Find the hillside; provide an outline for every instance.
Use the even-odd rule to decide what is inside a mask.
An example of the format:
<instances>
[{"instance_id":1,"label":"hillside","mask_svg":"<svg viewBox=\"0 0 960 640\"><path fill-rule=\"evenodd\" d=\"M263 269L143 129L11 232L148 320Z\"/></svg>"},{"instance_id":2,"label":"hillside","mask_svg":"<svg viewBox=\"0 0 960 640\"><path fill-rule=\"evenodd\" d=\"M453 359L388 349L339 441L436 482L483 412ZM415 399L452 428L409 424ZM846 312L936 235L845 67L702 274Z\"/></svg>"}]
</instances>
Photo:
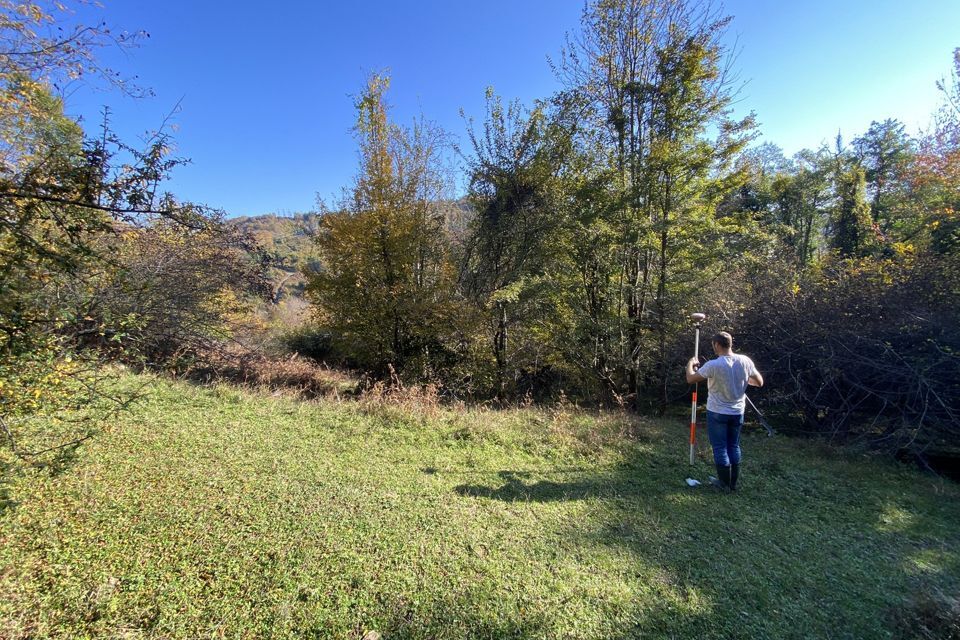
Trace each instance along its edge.
<instances>
[{"instance_id":1,"label":"hillside","mask_svg":"<svg viewBox=\"0 0 960 640\"><path fill-rule=\"evenodd\" d=\"M960 586L960 488L890 463L839 459L811 444L780 437L765 439L754 424L747 429L742 490L730 496L684 485L687 475L703 478L710 467L704 453L693 470L686 463L683 420L652 420L583 412L566 406L540 410L445 409L425 400L399 405L374 397L359 401L306 403L225 387L206 388L157 380L147 399L67 460L49 469L23 470L2 459L9 478L0 488L0 637L200 637L361 638L373 630L388 638L884 638L915 622L913 606L926 606L928 595Z\"/></svg>"},{"instance_id":2,"label":"hillside","mask_svg":"<svg viewBox=\"0 0 960 640\"><path fill-rule=\"evenodd\" d=\"M238 216L228 221L241 230L250 233L257 241L276 261L270 275L275 287L275 302L288 298L302 298L306 281L303 274L320 268L315 250L314 239L322 213L308 212L284 216L269 214L257 216ZM471 210L464 200L437 202L436 206L444 216L446 232L454 243L459 242L466 232Z\"/></svg>"},{"instance_id":3,"label":"hillside","mask_svg":"<svg viewBox=\"0 0 960 640\"><path fill-rule=\"evenodd\" d=\"M275 260L270 276L275 288L274 299L275 303L286 297L302 297L306 281L303 274L305 270L317 269L318 265L315 258L313 237L316 232L320 213L300 213L289 216L279 216L271 214L256 216L243 216L232 218L229 222L241 230L251 234L256 240Z\"/></svg>"}]
</instances>

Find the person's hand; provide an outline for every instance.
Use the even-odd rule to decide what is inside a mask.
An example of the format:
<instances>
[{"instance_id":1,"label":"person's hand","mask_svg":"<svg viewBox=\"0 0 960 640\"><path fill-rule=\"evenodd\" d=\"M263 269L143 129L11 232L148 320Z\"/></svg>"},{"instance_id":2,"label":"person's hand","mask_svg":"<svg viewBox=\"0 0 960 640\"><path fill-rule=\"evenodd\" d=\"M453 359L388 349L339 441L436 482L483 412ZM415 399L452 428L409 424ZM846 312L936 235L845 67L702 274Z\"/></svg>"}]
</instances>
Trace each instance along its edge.
<instances>
[{"instance_id":1,"label":"person's hand","mask_svg":"<svg viewBox=\"0 0 960 640\"><path fill-rule=\"evenodd\" d=\"M698 359L692 356L688 362L687 367L693 371L697 371L700 367Z\"/></svg>"}]
</instances>

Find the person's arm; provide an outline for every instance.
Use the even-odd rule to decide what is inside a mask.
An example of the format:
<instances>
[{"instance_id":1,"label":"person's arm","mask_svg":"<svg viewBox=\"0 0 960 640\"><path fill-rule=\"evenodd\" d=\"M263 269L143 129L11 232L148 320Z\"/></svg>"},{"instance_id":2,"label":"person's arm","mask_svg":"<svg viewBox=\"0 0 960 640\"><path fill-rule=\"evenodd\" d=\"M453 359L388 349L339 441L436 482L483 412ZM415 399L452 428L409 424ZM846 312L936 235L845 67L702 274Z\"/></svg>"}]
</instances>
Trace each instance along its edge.
<instances>
[{"instance_id":1,"label":"person's arm","mask_svg":"<svg viewBox=\"0 0 960 640\"><path fill-rule=\"evenodd\" d=\"M691 358L688 362L686 368L686 381L691 384L705 381L707 378L697 372L700 366L696 358Z\"/></svg>"},{"instance_id":2,"label":"person's arm","mask_svg":"<svg viewBox=\"0 0 960 640\"><path fill-rule=\"evenodd\" d=\"M758 387L762 387L764 384L764 380L762 376L754 364L751 359L750 364L751 372L748 378L747 384L751 386Z\"/></svg>"}]
</instances>

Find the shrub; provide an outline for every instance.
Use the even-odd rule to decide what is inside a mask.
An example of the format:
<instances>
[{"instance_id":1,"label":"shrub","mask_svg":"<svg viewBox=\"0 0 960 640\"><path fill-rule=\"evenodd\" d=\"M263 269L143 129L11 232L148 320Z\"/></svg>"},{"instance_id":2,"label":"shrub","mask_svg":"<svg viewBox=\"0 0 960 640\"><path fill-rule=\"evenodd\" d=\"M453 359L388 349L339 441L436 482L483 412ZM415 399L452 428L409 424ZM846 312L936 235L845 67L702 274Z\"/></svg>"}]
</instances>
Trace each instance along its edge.
<instances>
[{"instance_id":1,"label":"shrub","mask_svg":"<svg viewBox=\"0 0 960 640\"><path fill-rule=\"evenodd\" d=\"M772 275L755 278L750 300L737 327L745 335L745 348L761 365L772 391L804 419L804 428L844 442L858 439L888 450L906 449L918 452L956 440L960 433L960 282L955 257L929 255L918 259L906 254L897 260L879 259L829 261L806 281L793 287Z\"/></svg>"},{"instance_id":2,"label":"shrub","mask_svg":"<svg viewBox=\"0 0 960 640\"><path fill-rule=\"evenodd\" d=\"M160 221L144 228L126 228L104 242L101 250L112 256L106 268L90 275L67 290L67 299L72 308L71 321L62 330L76 337L80 345L104 350L123 360L142 362L157 368L182 369L212 349L212 345L230 336L230 324L250 308L249 295L268 293L262 264L251 258L256 247L246 236L214 219L199 228L191 228Z\"/></svg>"},{"instance_id":3,"label":"shrub","mask_svg":"<svg viewBox=\"0 0 960 640\"><path fill-rule=\"evenodd\" d=\"M335 353L333 346L333 337L330 331L309 324L305 324L289 330L281 334L279 338L281 345L292 353L320 362L332 362L341 360Z\"/></svg>"}]
</instances>

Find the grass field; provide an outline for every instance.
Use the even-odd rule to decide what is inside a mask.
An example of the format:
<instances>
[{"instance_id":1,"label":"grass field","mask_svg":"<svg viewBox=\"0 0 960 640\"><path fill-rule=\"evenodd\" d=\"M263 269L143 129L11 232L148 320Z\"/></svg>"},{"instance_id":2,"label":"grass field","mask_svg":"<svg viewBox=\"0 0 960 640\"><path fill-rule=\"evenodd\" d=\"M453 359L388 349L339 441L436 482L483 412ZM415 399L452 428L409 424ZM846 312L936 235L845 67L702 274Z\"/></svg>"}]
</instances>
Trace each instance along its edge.
<instances>
[{"instance_id":1,"label":"grass field","mask_svg":"<svg viewBox=\"0 0 960 640\"><path fill-rule=\"evenodd\" d=\"M688 474L706 479L707 457L692 471L686 463L684 420L634 420L565 408L509 410L417 408L351 401L306 403L228 387L205 388L158 380L147 398L63 465L29 470L0 456L0 638L228 638L361 638L371 631L398 638L892 638L894 617L917 593L957 593L960 584L960 492L957 485L887 463L833 456L815 445L781 437L767 440L756 427L746 435L742 490L733 496L683 485Z\"/></svg>"}]
</instances>

